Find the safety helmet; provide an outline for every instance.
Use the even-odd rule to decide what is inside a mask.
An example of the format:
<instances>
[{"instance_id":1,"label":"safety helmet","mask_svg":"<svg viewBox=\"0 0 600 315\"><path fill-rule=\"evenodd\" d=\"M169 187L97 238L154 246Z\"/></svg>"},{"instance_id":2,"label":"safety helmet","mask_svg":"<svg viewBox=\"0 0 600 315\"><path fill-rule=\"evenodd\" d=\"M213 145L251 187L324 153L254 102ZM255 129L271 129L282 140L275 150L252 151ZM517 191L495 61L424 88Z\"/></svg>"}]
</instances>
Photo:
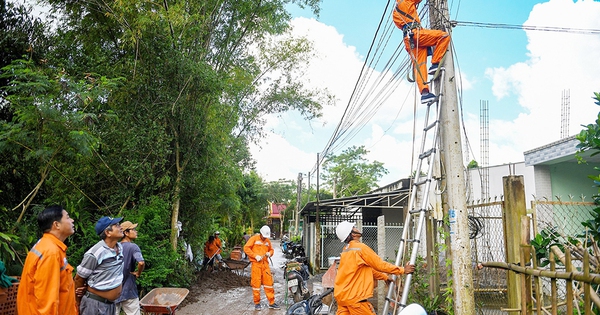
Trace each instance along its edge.
<instances>
[{"instance_id":1,"label":"safety helmet","mask_svg":"<svg viewBox=\"0 0 600 315\"><path fill-rule=\"evenodd\" d=\"M218 235L221 233L219 231L214 231L216 232L213 234Z\"/></svg>"},{"instance_id":2,"label":"safety helmet","mask_svg":"<svg viewBox=\"0 0 600 315\"><path fill-rule=\"evenodd\" d=\"M347 239L351 232L355 224L351 222L345 221L341 221L336 228L336 234L339 240L343 242Z\"/></svg>"},{"instance_id":3,"label":"safety helmet","mask_svg":"<svg viewBox=\"0 0 600 315\"><path fill-rule=\"evenodd\" d=\"M270 230L269 226L265 225L266 226L261 227L260 231L261 235L265 238L270 238L271 234L271 230Z\"/></svg>"},{"instance_id":4,"label":"safety helmet","mask_svg":"<svg viewBox=\"0 0 600 315\"><path fill-rule=\"evenodd\" d=\"M399 314L400 315L427 315L427 313L423 307L418 304L414 303L405 307Z\"/></svg>"}]
</instances>

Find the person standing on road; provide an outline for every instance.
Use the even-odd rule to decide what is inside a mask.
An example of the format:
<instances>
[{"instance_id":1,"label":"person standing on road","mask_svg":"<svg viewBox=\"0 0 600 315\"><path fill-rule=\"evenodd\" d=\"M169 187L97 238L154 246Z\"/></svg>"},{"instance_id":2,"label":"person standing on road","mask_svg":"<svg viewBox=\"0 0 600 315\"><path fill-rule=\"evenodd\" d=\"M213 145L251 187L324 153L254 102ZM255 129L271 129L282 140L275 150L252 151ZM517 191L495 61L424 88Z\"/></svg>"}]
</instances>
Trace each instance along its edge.
<instances>
[{"instance_id":1,"label":"person standing on road","mask_svg":"<svg viewBox=\"0 0 600 315\"><path fill-rule=\"evenodd\" d=\"M219 264L223 261L221 254L223 247L222 241L219 237L221 232L217 231L214 234L214 242L217 247L218 247L219 251L218 250L216 257L215 255L215 260L217 260Z\"/></svg>"},{"instance_id":2,"label":"person standing on road","mask_svg":"<svg viewBox=\"0 0 600 315\"><path fill-rule=\"evenodd\" d=\"M374 279L383 280L389 283L393 280L386 273L399 275L402 274L409 274L414 272L415 266L407 263L403 268L384 261L370 248L366 245L360 242L361 233L356 228L353 223L346 221L342 221L336 228L336 235L342 242L347 243L342 252L338 269L334 284L334 296L338 305L337 315L358 315L375 314L372 304L367 300L373 296L374 283Z\"/></svg>"},{"instance_id":3,"label":"person standing on road","mask_svg":"<svg viewBox=\"0 0 600 315\"><path fill-rule=\"evenodd\" d=\"M260 233L249 238L244 247L244 251L247 255L252 264L251 269L251 285L253 292L253 299L255 306L255 310L261 310L260 297L260 290L261 284L263 285L265 294L269 302L269 309L280 309L279 305L275 303L275 295L273 285L274 281L271 272L268 260L274 254L274 250L270 241L271 232L269 227L265 225L260 229Z\"/></svg>"},{"instance_id":4,"label":"person standing on road","mask_svg":"<svg viewBox=\"0 0 600 315\"><path fill-rule=\"evenodd\" d=\"M17 312L21 315L35 315L39 314L58 315L77 315L75 287L72 276L73 268L67 261L66 253L67 247L64 242L68 237L74 233L74 221L61 206L55 205L44 209L37 217L38 225L43 235L28 253L24 266L17 294Z\"/></svg>"},{"instance_id":5,"label":"person standing on road","mask_svg":"<svg viewBox=\"0 0 600 315\"><path fill-rule=\"evenodd\" d=\"M138 224L134 224L130 221L126 221L121 224L124 236L120 243L123 248L123 287L120 297L115 301L116 305L116 310L115 315L119 315L122 308L126 315L140 315L140 309L139 296L136 281L139 278L145 267L145 262L140 249L138 245L134 244L133 242L138 236L137 228Z\"/></svg>"},{"instance_id":6,"label":"person standing on road","mask_svg":"<svg viewBox=\"0 0 600 315\"><path fill-rule=\"evenodd\" d=\"M95 232L102 239L89 249L84 255L82 262L77 268L77 273L75 277L75 285L76 289L87 287L86 293L80 298L78 298L80 315L114 315L116 307L114 302L120 295L122 290L123 276L123 247L118 241L124 236L120 224L121 218L114 218L105 216L99 219L95 226Z\"/></svg>"}]
</instances>

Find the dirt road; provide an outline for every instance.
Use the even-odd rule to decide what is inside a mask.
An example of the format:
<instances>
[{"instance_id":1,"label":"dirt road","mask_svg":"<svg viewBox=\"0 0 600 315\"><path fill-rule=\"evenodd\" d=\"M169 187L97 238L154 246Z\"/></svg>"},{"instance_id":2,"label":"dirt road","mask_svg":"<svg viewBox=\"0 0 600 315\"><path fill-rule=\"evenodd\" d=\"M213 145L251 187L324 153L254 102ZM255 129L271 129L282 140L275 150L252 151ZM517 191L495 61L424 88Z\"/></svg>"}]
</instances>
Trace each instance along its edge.
<instances>
[{"instance_id":1,"label":"dirt road","mask_svg":"<svg viewBox=\"0 0 600 315\"><path fill-rule=\"evenodd\" d=\"M286 307L293 303L291 296L286 299L285 290L285 283L282 266L286 260L281 251L279 240L272 241L275 253L272 259L271 269L274 279L274 286L276 303L281 306L281 310L276 310L268 309L268 302L261 287L261 299L262 311L255 311L252 295L252 291L249 284L250 270L250 265L243 271L243 276L239 276L229 271L215 271L211 273L201 274L198 282L190 288L190 293L179 309L176 312L177 315L244 315L248 314L257 315L284 315Z\"/></svg>"}]
</instances>

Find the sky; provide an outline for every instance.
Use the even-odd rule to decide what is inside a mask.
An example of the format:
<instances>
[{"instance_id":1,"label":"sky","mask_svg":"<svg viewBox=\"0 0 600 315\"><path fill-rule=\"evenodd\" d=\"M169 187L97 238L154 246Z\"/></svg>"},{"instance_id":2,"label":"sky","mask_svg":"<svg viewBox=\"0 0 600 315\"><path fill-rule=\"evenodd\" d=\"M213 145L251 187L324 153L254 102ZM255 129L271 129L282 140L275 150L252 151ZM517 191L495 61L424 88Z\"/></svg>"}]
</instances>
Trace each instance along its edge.
<instances>
[{"instance_id":1,"label":"sky","mask_svg":"<svg viewBox=\"0 0 600 315\"><path fill-rule=\"evenodd\" d=\"M600 2L588 0L513 1L499 0L449 0L450 20L460 21L451 31L463 129L464 164L471 160L481 161L480 128L480 101L487 101L489 106L489 166L525 161L523 152L560 140L561 133L563 94L569 92L568 136L575 135L582 129L582 125L594 122L600 110L592 98L595 92L600 92ZM336 97L336 105L323 107L323 117L313 121L304 121L296 111L267 117L267 136L259 143L251 146L251 152L256 162L257 171L267 182L282 179L295 180L301 172L305 178L315 166L318 154L326 147L348 104L382 17L383 21L379 34L385 29L393 30L390 39L379 47L381 62L366 69L372 79L361 81L364 87L378 88L376 79L380 78L394 87L387 97L380 100L372 117L363 121L353 135L335 146L331 153L337 155L350 146L364 146L369 152L367 160L383 162L389 173L380 179L379 185L383 186L408 176L416 163L413 158L419 146L424 106L415 101L418 96L413 85L403 77L393 77L393 71L381 65L391 60L394 51L401 45L400 59L406 57L399 30L392 26L391 12L394 2L386 9L387 1L353 0L323 0L319 17L291 5L293 34L311 39L316 56L299 79L309 88L325 88ZM596 34L498 28L472 27L460 22L471 22L576 29L594 29ZM353 102L367 100L369 93L353 97ZM313 185L316 179L313 172L310 180ZM425 0L418 7L426 5Z\"/></svg>"}]
</instances>

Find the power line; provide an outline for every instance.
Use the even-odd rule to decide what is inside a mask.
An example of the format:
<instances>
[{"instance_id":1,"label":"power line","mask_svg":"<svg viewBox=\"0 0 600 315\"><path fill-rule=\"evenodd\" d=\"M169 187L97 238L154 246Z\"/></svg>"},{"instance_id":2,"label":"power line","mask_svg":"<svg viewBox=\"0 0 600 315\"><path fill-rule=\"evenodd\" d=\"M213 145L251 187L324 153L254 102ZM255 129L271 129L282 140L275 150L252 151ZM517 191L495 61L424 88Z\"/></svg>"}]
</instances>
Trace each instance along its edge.
<instances>
[{"instance_id":1,"label":"power line","mask_svg":"<svg viewBox=\"0 0 600 315\"><path fill-rule=\"evenodd\" d=\"M540 26L522 25L518 25L498 23L485 23L481 22L459 21L454 20L450 22L452 26L466 26L484 28L509 29L527 30L538 31L558 32L567 33L584 34L595 35L600 34L600 29L583 29L577 28L555 27Z\"/></svg>"}]
</instances>

